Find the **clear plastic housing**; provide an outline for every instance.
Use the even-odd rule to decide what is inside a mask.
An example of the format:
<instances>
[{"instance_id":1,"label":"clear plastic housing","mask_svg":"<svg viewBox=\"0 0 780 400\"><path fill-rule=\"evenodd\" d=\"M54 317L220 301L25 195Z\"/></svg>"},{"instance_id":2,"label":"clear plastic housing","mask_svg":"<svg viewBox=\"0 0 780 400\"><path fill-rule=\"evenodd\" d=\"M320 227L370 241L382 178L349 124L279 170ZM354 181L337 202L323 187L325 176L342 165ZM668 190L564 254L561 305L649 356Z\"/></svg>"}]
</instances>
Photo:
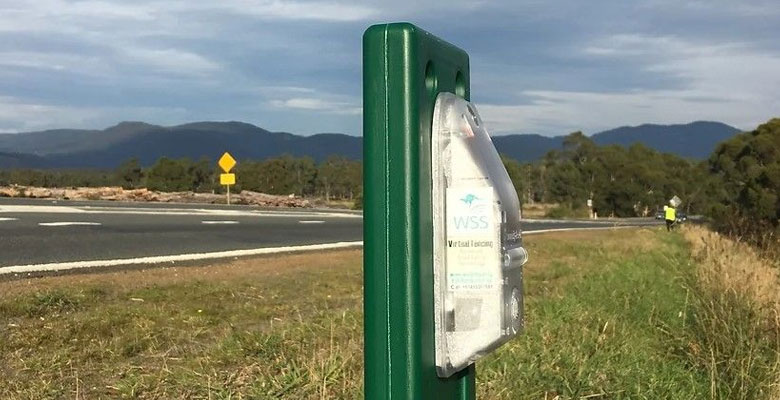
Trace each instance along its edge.
<instances>
[{"instance_id":1,"label":"clear plastic housing","mask_svg":"<svg viewBox=\"0 0 780 400\"><path fill-rule=\"evenodd\" d=\"M447 377L464 368L518 334L523 325L523 304L522 267L529 256L522 246L522 235L520 225L520 204L512 183L474 105L452 93L441 93L437 98L434 111L432 134L432 163L433 197L435 335L437 372L440 377Z\"/></svg>"}]
</instances>

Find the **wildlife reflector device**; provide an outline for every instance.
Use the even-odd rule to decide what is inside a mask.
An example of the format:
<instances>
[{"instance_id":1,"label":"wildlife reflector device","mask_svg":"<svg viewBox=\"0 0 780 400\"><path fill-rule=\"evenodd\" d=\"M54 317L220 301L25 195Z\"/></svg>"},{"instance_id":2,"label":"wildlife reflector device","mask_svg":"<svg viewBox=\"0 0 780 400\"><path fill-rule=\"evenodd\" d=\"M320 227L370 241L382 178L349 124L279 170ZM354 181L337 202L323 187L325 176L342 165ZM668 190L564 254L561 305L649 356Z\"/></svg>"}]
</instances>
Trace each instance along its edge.
<instances>
[{"instance_id":1,"label":"wildlife reflector device","mask_svg":"<svg viewBox=\"0 0 780 400\"><path fill-rule=\"evenodd\" d=\"M443 92L436 99L432 126L433 245L436 366L439 377L449 377L518 334L523 324L522 267L529 257L522 245L520 222L520 205L513 185L474 105L455 94Z\"/></svg>"}]
</instances>

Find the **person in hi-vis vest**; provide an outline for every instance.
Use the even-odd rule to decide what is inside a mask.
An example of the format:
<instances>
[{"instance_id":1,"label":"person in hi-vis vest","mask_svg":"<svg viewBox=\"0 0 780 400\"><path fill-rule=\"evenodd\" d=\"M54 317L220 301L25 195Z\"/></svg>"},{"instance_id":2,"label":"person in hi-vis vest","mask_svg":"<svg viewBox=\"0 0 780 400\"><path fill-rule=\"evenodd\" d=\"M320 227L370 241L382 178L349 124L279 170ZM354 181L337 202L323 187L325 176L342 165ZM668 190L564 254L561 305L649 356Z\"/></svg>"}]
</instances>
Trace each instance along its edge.
<instances>
[{"instance_id":1,"label":"person in hi-vis vest","mask_svg":"<svg viewBox=\"0 0 780 400\"><path fill-rule=\"evenodd\" d=\"M676 209L671 204L668 206L664 206L664 210L665 218L667 229L669 231L671 231L674 223L675 223L676 219Z\"/></svg>"}]
</instances>

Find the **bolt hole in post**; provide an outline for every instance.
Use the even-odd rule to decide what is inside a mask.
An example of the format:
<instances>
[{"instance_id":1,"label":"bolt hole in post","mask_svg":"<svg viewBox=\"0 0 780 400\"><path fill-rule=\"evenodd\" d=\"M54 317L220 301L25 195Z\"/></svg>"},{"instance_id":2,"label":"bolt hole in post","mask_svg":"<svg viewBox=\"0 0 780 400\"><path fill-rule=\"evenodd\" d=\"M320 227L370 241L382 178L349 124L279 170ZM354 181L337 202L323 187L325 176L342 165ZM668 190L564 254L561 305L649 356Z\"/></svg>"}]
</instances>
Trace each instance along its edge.
<instances>
[{"instance_id":1,"label":"bolt hole in post","mask_svg":"<svg viewBox=\"0 0 780 400\"><path fill-rule=\"evenodd\" d=\"M438 81L435 70L434 66L433 61L428 61L426 65L425 72L425 85L431 97L435 97L437 93L438 85Z\"/></svg>"},{"instance_id":2,"label":"bolt hole in post","mask_svg":"<svg viewBox=\"0 0 780 400\"><path fill-rule=\"evenodd\" d=\"M460 97L465 99L466 97L466 85L464 76L462 72L458 71L456 75L455 84L455 94Z\"/></svg>"}]
</instances>

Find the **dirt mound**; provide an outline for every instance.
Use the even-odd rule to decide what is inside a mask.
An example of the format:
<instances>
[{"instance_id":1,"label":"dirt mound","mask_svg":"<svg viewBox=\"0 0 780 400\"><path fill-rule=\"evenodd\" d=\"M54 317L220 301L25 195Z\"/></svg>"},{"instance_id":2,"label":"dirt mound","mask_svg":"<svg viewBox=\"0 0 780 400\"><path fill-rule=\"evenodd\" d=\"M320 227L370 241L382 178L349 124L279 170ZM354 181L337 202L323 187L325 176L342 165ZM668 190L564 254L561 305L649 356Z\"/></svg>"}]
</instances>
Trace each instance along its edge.
<instances>
[{"instance_id":1,"label":"dirt mound","mask_svg":"<svg viewBox=\"0 0 780 400\"><path fill-rule=\"evenodd\" d=\"M135 189L124 189L120 187L106 187L90 188L86 187L70 188L48 188L12 185L13 186L0 186L0 197L15 197L72 200L97 200L143 202L169 202L192 203L225 204L226 196L221 194L184 192L164 192L152 191L145 188ZM311 207L308 200L294 196L281 196L255 192L245 190L231 196L231 204L255 205L266 207L291 207L298 208Z\"/></svg>"}]
</instances>

